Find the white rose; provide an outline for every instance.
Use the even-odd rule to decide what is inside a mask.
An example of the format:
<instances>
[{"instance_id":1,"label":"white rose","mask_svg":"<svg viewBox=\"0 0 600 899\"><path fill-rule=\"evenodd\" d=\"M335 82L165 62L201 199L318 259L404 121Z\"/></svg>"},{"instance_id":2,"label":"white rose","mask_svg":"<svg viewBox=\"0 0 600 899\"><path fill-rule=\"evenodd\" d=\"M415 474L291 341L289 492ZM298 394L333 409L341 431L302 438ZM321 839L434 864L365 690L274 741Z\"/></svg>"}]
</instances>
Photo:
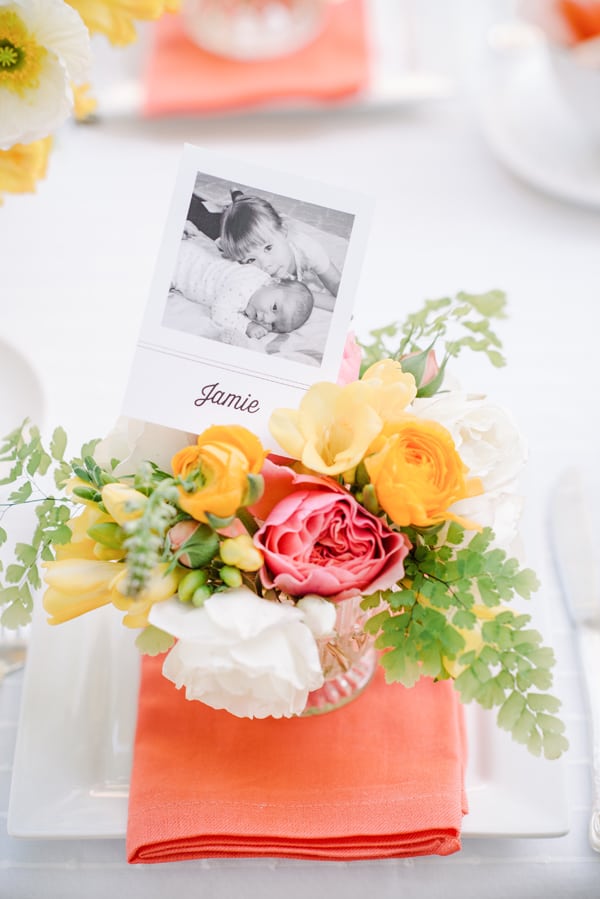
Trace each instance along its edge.
<instances>
[{"instance_id":1,"label":"white rose","mask_svg":"<svg viewBox=\"0 0 600 899\"><path fill-rule=\"evenodd\" d=\"M302 613L306 624L316 638L322 638L334 634L337 614L336 609L336 605L332 602L314 594L308 594L297 602L297 607Z\"/></svg>"},{"instance_id":2,"label":"white rose","mask_svg":"<svg viewBox=\"0 0 600 899\"><path fill-rule=\"evenodd\" d=\"M469 475L481 479L486 492L513 488L526 459L526 449L525 444L513 418L506 410L487 403L484 397L475 397L453 391L414 401L412 411L418 416L435 420L444 426L451 434L461 458L469 469Z\"/></svg>"},{"instance_id":3,"label":"white rose","mask_svg":"<svg viewBox=\"0 0 600 899\"><path fill-rule=\"evenodd\" d=\"M189 444L195 443L196 438L184 432L130 418L120 417L111 432L96 446L94 457L98 464L110 470L111 460L118 459L120 463L114 470L115 477L134 473L143 461L151 460L168 473L171 469L171 459L176 452Z\"/></svg>"},{"instance_id":4,"label":"white rose","mask_svg":"<svg viewBox=\"0 0 600 899\"><path fill-rule=\"evenodd\" d=\"M293 605L276 603L258 597L247 588L243 587L211 596L201 609L173 600L155 604L149 616L150 623L179 639L164 661L163 674L179 688L185 686L187 699L196 699L216 709L224 709L241 718L289 717L303 712L309 692L322 686L324 680L315 639L303 619L303 613Z\"/></svg>"},{"instance_id":5,"label":"white rose","mask_svg":"<svg viewBox=\"0 0 600 899\"><path fill-rule=\"evenodd\" d=\"M526 446L513 418L506 410L487 403L485 397L468 395L460 391L451 391L431 397L414 400L412 411L419 416L437 421L451 433L457 449L471 476L481 478L485 495L464 500L452 506L452 511L495 530L497 544L508 545L515 538L521 510L521 500L515 496L518 476L526 460Z\"/></svg>"}]
</instances>

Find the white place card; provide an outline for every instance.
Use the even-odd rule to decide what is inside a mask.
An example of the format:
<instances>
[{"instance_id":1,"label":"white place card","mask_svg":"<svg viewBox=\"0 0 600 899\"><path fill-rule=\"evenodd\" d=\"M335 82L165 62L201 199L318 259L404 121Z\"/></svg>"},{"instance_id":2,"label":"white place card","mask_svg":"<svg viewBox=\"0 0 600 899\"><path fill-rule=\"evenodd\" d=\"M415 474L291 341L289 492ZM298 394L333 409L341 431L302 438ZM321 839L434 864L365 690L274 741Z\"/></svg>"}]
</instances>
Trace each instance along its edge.
<instances>
[{"instance_id":1,"label":"white place card","mask_svg":"<svg viewBox=\"0 0 600 899\"><path fill-rule=\"evenodd\" d=\"M125 415L197 434L212 424L242 424L268 442L268 420L275 407L296 407L305 391L315 382L337 379L351 317L369 227L371 204L367 198L307 179L256 167L186 144L180 167L122 409Z\"/></svg>"}]
</instances>

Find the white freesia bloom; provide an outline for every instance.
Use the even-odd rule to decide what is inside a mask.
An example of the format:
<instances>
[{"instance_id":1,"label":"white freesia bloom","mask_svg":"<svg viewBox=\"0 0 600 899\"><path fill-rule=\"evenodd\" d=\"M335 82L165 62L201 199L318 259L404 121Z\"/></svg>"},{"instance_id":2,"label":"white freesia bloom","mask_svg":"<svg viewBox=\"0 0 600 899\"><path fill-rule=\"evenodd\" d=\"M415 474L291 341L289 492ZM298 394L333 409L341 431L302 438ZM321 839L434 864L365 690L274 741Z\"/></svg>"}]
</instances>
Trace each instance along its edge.
<instances>
[{"instance_id":1,"label":"white freesia bloom","mask_svg":"<svg viewBox=\"0 0 600 899\"><path fill-rule=\"evenodd\" d=\"M453 505L452 511L494 529L498 545L509 545L515 537L521 512L521 499L515 494L518 477L526 458L525 444L513 418L506 410L489 404L485 397L468 395L458 390L438 394L431 398L421 398L414 401L412 410L416 415L437 421L451 433L457 449L471 476L481 478L485 495L469 498Z\"/></svg>"},{"instance_id":2,"label":"white freesia bloom","mask_svg":"<svg viewBox=\"0 0 600 899\"><path fill-rule=\"evenodd\" d=\"M171 460L174 454L185 446L195 442L194 436L181 431L121 416L110 433L95 447L94 458L102 467L110 468L112 459L118 459L120 463L113 472L117 476L134 473L142 462L151 460L164 470L171 471Z\"/></svg>"},{"instance_id":3,"label":"white freesia bloom","mask_svg":"<svg viewBox=\"0 0 600 899\"><path fill-rule=\"evenodd\" d=\"M200 609L172 599L154 605L149 617L150 623L176 637L178 641L164 661L163 674L179 688L185 686L187 699L196 699L216 709L224 709L239 717L290 717L304 710L309 692L322 686L323 678L316 642L300 611L294 605L276 603L260 598L244 587L211 596Z\"/></svg>"},{"instance_id":4,"label":"white freesia bloom","mask_svg":"<svg viewBox=\"0 0 600 899\"><path fill-rule=\"evenodd\" d=\"M71 112L73 101L71 84L86 81L90 61L89 34L77 12L62 0L0 0L0 149L7 149L18 143L27 144L47 136L55 130Z\"/></svg>"}]
</instances>

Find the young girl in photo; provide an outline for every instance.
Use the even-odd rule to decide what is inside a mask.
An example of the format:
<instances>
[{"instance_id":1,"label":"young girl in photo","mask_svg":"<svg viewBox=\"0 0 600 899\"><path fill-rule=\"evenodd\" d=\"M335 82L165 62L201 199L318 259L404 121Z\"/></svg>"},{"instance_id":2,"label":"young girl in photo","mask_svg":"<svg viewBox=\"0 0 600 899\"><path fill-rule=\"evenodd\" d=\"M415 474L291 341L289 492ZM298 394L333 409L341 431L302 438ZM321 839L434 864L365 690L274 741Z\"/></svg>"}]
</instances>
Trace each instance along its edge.
<instances>
[{"instance_id":1,"label":"young girl in photo","mask_svg":"<svg viewBox=\"0 0 600 899\"><path fill-rule=\"evenodd\" d=\"M223 212L220 244L225 257L246 264L254 264L272 277L278 279L293 279L304 282L312 274L334 299L337 295L340 282L340 273L321 244L303 230L297 223L283 218L269 202L261 198L239 194L234 197L230 206ZM327 301L324 293L325 302L315 299L315 304L331 310L334 305L333 299Z\"/></svg>"}]
</instances>

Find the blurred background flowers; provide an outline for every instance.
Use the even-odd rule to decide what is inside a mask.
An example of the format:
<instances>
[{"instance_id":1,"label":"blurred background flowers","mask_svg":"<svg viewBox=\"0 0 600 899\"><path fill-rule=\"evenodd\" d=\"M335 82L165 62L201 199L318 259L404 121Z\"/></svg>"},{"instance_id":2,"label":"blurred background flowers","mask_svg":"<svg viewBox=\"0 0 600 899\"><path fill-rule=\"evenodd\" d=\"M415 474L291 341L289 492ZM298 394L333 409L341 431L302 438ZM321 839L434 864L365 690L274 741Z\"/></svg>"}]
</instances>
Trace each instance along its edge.
<instances>
[{"instance_id":1,"label":"blurred background flowers","mask_svg":"<svg viewBox=\"0 0 600 899\"><path fill-rule=\"evenodd\" d=\"M121 46L136 41L136 20L151 20L178 9L180 0L0 0L0 204L5 193L34 192L37 181L45 176L54 133L71 114L82 121L92 115L96 101L88 94L89 86L87 82L91 58L90 35L100 33L114 45Z\"/></svg>"}]
</instances>

